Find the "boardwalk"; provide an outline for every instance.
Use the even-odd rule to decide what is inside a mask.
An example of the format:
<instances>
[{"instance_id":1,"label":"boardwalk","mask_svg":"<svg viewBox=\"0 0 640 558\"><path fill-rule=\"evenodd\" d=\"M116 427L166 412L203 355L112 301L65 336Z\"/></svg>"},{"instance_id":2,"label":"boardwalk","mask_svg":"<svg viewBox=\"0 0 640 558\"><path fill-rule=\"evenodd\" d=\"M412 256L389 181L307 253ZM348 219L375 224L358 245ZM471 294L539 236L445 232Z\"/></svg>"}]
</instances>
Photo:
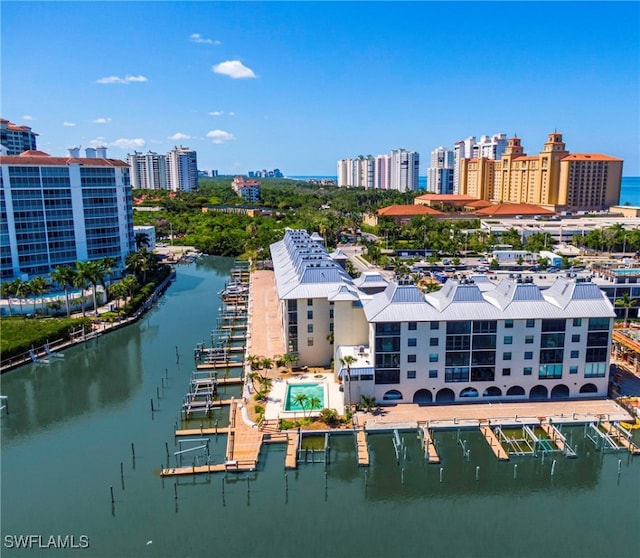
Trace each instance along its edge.
<instances>
[{"instance_id":1,"label":"boardwalk","mask_svg":"<svg viewBox=\"0 0 640 558\"><path fill-rule=\"evenodd\" d=\"M366 433L363 429L356 432L356 442L357 456L358 466L369 466L370 462L368 446L366 437Z\"/></svg>"},{"instance_id":2,"label":"boardwalk","mask_svg":"<svg viewBox=\"0 0 640 558\"><path fill-rule=\"evenodd\" d=\"M496 456L500 461L509 461L509 456L491 428L486 425L480 427L481 432L489 444L491 448Z\"/></svg>"},{"instance_id":3,"label":"boardwalk","mask_svg":"<svg viewBox=\"0 0 640 558\"><path fill-rule=\"evenodd\" d=\"M297 461L298 449L300 441L300 436L298 432L287 432L287 445L285 461L285 469L297 469Z\"/></svg>"}]
</instances>

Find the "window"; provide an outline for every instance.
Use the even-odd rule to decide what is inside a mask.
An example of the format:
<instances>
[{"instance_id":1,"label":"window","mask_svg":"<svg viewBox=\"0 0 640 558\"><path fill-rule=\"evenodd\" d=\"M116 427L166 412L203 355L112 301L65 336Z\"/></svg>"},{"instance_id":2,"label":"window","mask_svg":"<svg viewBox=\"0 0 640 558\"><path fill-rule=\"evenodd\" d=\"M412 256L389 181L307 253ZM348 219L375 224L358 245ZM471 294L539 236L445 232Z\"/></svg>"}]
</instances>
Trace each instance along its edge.
<instances>
[{"instance_id":1,"label":"window","mask_svg":"<svg viewBox=\"0 0 640 558\"><path fill-rule=\"evenodd\" d=\"M524 367L523 370L523 375L527 376L532 375L532 367Z\"/></svg>"},{"instance_id":2,"label":"window","mask_svg":"<svg viewBox=\"0 0 640 558\"><path fill-rule=\"evenodd\" d=\"M562 319L542 319L542 332L564 332L566 328L566 320Z\"/></svg>"},{"instance_id":3,"label":"window","mask_svg":"<svg viewBox=\"0 0 640 558\"><path fill-rule=\"evenodd\" d=\"M471 331L471 321L450 321L446 323L446 329L447 335L460 334L469 334Z\"/></svg>"},{"instance_id":4,"label":"window","mask_svg":"<svg viewBox=\"0 0 640 558\"><path fill-rule=\"evenodd\" d=\"M590 362L585 364L585 374L584 372L585 377L604 377L606 372L606 362Z\"/></svg>"},{"instance_id":5,"label":"window","mask_svg":"<svg viewBox=\"0 0 640 558\"><path fill-rule=\"evenodd\" d=\"M512 356L512 353L510 352L503 352L503 360L507 361L511 360Z\"/></svg>"},{"instance_id":6,"label":"window","mask_svg":"<svg viewBox=\"0 0 640 558\"><path fill-rule=\"evenodd\" d=\"M438 370L436 369L430 369L429 372L429 378L437 378L438 376Z\"/></svg>"},{"instance_id":7,"label":"window","mask_svg":"<svg viewBox=\"0 0 640 558\"><path fill-rule=\"evenodd\" d=\"M431 322L430 325L430 329L433 330L438 330L439 328L439 322Z\"/></svg>"},{"instance_id":8,"label":"window","mask_svg":"<svg viewBox=\"0 0 640 558\"><path fill-rule=\"evenodd\" d=\"M416 377L416 370L411 370L407 371L407 379L415 379Z\"/></svg>"},{"instance_id":9,"label":"window","mask_svg":"<svg viewBox=\"0 0 640 558\"><path fill-rule=\"evenodd\" d=\"M589 331L599 330L603 330L607 331L609 330L610 322L609 318L589 318L589 322L588 327Z\"/></svg>"},{"instance_id":10,"label":"window","mask_svg":"<svg viewBox=\"0 0 640 558\"><path fill-rule=\"evenodd\" d=\"M531 328L535 327L535 320L533 319L527 319L526 322L526 326L527 328Z\"/></svg>"},{"instance_id":11,"label":"window","mask_svg":"<svg viewBox=\"0 0 640 558\"><path fill-rule=\"evenodd\" d=\"M580 334L573 334L571 340L573 343L577 343L580 342L580 338L581 338Z\"/></svg>"},{"instance_id":12,"label":"window","mask_svg":"<svg viewBox=\"0 0 640 558\"><path fill-rule=\"evenodd\" d=\"M582 318L574 318L573 321L573 326L576 327L580 327L582 324Z\"/></svg>"},{"instance_id":13,"label":"window","mask_svg":"<svg viewBox=\"0 0 640 558\"><path fill-rule=\"evenodd\" d=\"M439 338L435 338L431 337L430 340L429 344L431 347L435 347L439 345Z\"/></svg>"},{"instance_id":14,"label":"window","mask_svg":"<svg viewBox=\"0 0 640 558\"><path fill-rule=\"evenodd\" d=\"M572 350L570 353L570 358L579 358L579 351L577 350Z\"/></svg>"},{"instance_id":15,"label":"window","mask_svg":"<svg viewBox=\"0 0 640 558\"><path fill-rule=\"evenodd\" d=\"M509 320L505 320L504 327L507 328L513 328L514 324L514 321L511 319L507 319Z\"/></svg>"},{"instance_id":16,"label":"window","mask_svg":"<svg viewBox=\"0 0 640 558\"><path fill-rule=\"evenodd\" d=\"M578 366L574 365L575 366L570 366L569 374L577 374L578 372Z\"/></svg>"},{"instance_id":17,"label":"window","mask_svg":"<svg viewBox=\"0 0 640 558\"><path fill-rule=\"evenodd\" d=\"M541 364L539 367L539 379L558 379L562 377L562 364Z\"/></svg>"},{"instance_id":18,"label":"window","mask_svg":"<svg viewBox=\"0 0 640 558\"><path fill-rule=\"evenodd\" d=\"M407 362L412 363L418 362L417 361L417 355L415 354L411 354L407 355Z\"/></svg>"},{"instance_id":19,"label":"window","mask_svg":"<svg viewBox=\"0 0 640 558\"><path fill-rule=\"evenodd\" d=\"M332 308L330 308L329 315L330 319L333 319L334 317L334 309Z\"/></svg>"},{"instance_id":20,"label":"window","mask_svg":"<svg viewBox=\"0 0 640 558\"><path fill-rule=\"evenodd\" d=\"M307 332L309 333L313 333L313 324L307 324Z\"/></svg>"},{"instance_id":21,"label":"window","mask_svg":"<svg viewBox=\"0 0 640 558\"><path fill-rule=\"evenodd\" d=\"M438 356L440 356L436 353L433 353L429 355L429 362L432 363L438 362Z\"/></svg>"},{"instance_id":22,"label":"window","mask_svg":"<svg viewBox=\"0 0 640 558\"><path fill-rule=\"evenodd\" d=\"M408 338L408 347L416 347L417 345L417 338Z\"/></svg>"},{"instance_id":23,"label":"window","mask_svg":"<svg viewBox=\"0 0 640 558\"><path fill-rule=\"evenodd\" d=\"M307 300L307 306L312 306L313 304L313 299L309 298Z\"/></svg>"},{"instance_id":24,"label":"window","mask_svg":"<svg viewBox=\"0 0 640 558\"><path fill-rule=\"evenodd\" d=\"M307 345L308 347L312 347L314 343L313 337L309 337L307 340Z\"/></svg>"},{"instance_id":25,"label":"window","mask_svg":"<svg viewBox=\"0 0 640 558\"><path fill-rule=\"evenodd\" d=\"M502 371L502 375L505 376L510 376L511 374L511 368L503 368Z\"/></svg>"},{"instance_id":26,"label":"window","mask_svg":"<svg viewBox=\"0 0 640 558\"><path fill-rule=\"evenodd\" d=\"M505 336L504 339L504 343L505 345L509 345L512 344L512 336Z\"/></svg>"},{"instance_id":27,"label":"window","mask_svg":"<svg viewBox=\"0 0 640 558\"><path fill-rule=\"evenodd\" d=\"M534 342L534 336L532 335L527 335L529 336L525 336L525 344L533 344Z\"/></svg>"},{"instance_id":28,"label":"window","mask_svg":"<svg viewBox=\"0 0 640 558\"><path fill-rule=\"evenodd\" d=\"M408 330L412 331L417 329L417 322L408 322Z\"/></svg>"},{"instance_id":29,"label":"window","mask_svg":"<svg viewBox=\"0 0 640 558\"><path fill-rule=\"evenodd\" d=\"M307 318L308 320L312 320L313 318L313 312L312 310L308 310L307 313Z\"/></svg>"},{"instance_id":30,"label":"window","mask_svg":"<svg viewBox=\"0 0 640 558\"><path fill-rule=\"evenodd\" d=\"M493 320L488 320L484 321L473 321L473 333L495 333L497 329L497 321Z\"/></svg>"},{"instance_id":31,"label":"window","mask_svg":"<svg viewBox=\"0 0 640 558\"><path fill-rule=\"evenodd\" d=\"M445 382L469 382L469 367L445 367Z\"/></svg>"}]
</instances>

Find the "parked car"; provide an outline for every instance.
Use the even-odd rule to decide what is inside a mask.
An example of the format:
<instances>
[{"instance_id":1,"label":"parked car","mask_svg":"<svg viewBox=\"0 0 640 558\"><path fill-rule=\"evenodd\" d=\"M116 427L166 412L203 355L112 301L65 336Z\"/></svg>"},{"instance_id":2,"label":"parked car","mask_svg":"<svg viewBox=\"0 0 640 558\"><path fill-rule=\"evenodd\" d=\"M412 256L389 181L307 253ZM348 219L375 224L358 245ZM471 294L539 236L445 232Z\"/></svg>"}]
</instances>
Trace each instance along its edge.
<instances>
[{"instance_id":1,"label":"parked car","mask_svg":"<svg viewBox=\"0 0 640 558\"><path fill-rule=\"evenodd\" d=\"M552 267L548 267L546 271L549 273L557 273L559 270L559 268L554 266L550 266Z\"/></svg>"},{"instance_id":2,"label":"parked car","mask_svg":"<svg viewBox=\"0 0 640 558\"><path fill-rule=\"evenodd\" d=\"M479 273L485 273L489 271L489 268L486 266L482 265L475 267L475 271Z\"/></svg>"}]
</instances>

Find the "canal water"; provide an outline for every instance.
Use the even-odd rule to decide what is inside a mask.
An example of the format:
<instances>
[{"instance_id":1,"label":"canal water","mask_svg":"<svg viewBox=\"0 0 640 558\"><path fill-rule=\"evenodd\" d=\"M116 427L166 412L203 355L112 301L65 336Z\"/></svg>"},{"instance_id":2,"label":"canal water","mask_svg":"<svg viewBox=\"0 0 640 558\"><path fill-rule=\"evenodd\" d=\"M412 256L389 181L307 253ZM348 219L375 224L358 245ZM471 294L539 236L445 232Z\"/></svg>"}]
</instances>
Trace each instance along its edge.
<instances>
[{"instance_id":1,"label":"canal water","mask_svg":"<svg viewBox=\"0 0 640 558\"><path fill-rule=\"evenodd\" d=\"M425 463L415 431L400 432L403 444L397 461L391 434L370 434L371 467L358 469L352 434L331 436L331 464L307 463L284 475L285 446L272 446L262 454L257 473L160 479L159 470L175 450L173 433L194 364L193 349L198 342L209 343L220 303L217 294L223 287L234 261L210 256L178 269L178 277L159 304L137 324L65 351L64 359L25 367L2 376L2 393L9 396L10 415L1 418L2 450L1 508L2 556L173 557L397 557L637 557L640 519L640 460L623 453L602 453L584 439L582 427L565 430L578 449L578 459L521 457L499 464L481 435L474 431L440 431L435 436L443 462L439 466ZM74 537L77 549L40 548L51 544L49 537ZM210 449L216 463L223 461L226 438L213 438ZM17 537L35 535L28 550L15 548ZM464 458L459 437L471 453Z\"/></svg>"}]
</instances>

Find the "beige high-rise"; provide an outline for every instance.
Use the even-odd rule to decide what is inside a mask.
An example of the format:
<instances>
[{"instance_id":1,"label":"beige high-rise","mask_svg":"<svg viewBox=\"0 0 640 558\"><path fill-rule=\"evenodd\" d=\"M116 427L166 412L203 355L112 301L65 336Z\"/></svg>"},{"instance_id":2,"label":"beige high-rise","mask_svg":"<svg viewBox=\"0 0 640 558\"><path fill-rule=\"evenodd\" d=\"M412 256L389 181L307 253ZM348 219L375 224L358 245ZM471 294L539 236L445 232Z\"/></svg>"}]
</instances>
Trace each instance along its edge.
<instances>
[{"instance_id":1,"label":"beige high-rise","mask_svg":"<svg viewBox=\"0 0 640 558\"><path fill-rule=\"evenodd\" d=\"M459 193L494 202L508 202L552 206L558 210L563 209L575 211L586 210L601 210L619 203L620 188L622 173L622 160L603 154L570 154L566 149L560 132L549 133L548 139L539 155L527 156L518 137L509 138L507 148L499 160L483 158L461 160Z\"/></svg>"}]
</instances>

